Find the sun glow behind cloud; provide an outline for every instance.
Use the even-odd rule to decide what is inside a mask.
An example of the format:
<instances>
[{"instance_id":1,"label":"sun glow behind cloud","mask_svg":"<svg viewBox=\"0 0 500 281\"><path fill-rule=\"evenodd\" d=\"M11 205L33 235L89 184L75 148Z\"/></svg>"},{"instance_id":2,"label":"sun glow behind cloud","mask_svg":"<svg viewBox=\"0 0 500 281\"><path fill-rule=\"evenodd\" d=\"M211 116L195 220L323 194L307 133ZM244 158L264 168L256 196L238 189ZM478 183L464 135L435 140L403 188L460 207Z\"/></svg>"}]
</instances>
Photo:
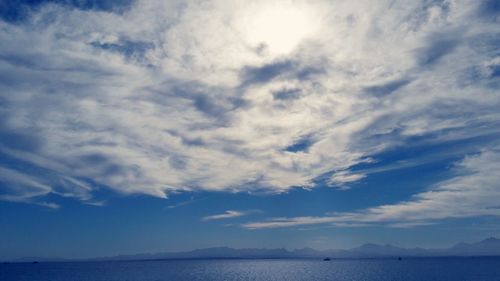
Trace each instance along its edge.
<instances>
[{"instance_id":1,"label":"sun glow behind cloud","mask_svg":"<svg viewBox=\"0 0 500 281\"><path fill-rule=\"evenodd\" d=\"M304 40L314 35L318 27L319 19L313 6L303 2L291 1L266 1L268 2L254 3L250 2L247 7L243 7L244 11L237 18L235 24L240 31L242 36L252 47L264 50L258 50L264 52L268 51L271 55L285 55L291 52Z\"/></svg>"}]
</instances>

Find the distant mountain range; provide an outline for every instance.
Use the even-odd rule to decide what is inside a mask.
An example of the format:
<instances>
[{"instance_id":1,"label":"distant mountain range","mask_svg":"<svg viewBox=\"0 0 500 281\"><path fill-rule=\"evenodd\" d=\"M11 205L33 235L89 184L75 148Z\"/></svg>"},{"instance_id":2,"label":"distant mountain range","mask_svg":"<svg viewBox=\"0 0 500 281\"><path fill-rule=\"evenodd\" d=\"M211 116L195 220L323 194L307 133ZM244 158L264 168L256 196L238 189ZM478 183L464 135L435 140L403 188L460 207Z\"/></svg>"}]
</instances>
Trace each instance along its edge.
<instances>
[{"instance_id":1,"label":"distant mountain range","mask_svg":"<svg viewBox=\"0 0 500 281\"><path fill-rule=\"evenodd\" d=\"M266 249L250 248L236 249L228 247L219 247L200 249L184 252L164 252L164 253L125 255L89 259L86 261L99 260L99 261L136 260L188 259L217 258L258 258L262 259L281 258L323 258L327 257L340 259L345 258L382 258L405 257L446 257L453 256L460 257L483 256L500 256L500 239L494 238L489 238L476 243L459 243L449 248L443 249L402 248L390 245L365 244L359 247L343 250L317 250L310 248L295 249L291 251L283 248L273 249ZM16 262L45 261L60 261L64 259L35 258L31 257L22 259L12 260Z\"/></svg>"}]
</instances>

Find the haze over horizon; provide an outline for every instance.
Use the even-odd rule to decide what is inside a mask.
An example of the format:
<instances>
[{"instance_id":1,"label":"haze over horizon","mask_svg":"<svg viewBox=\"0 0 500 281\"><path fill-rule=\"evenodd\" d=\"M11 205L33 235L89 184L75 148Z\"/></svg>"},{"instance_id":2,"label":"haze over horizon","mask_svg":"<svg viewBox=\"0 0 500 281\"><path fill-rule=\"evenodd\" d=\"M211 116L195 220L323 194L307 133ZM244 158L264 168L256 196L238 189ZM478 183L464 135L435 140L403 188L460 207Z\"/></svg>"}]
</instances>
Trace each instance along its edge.
<instances>
[{"instance_id":1,"label":"haze over horizon","mask_svg":"<svg viewBox=\"0 0 500 281\"><path fill-rule=\"evenodd\" d=\"M81 258L164 251L185 251L222 245L237 248L352 248L365 243L392 244L402 247L438 248L500 236L500 2L493 0L474 1L454 0L402 1L253 0L249 1L73 0L0 1L0 260L33 256Z\"/></svg>"},{"instance_id":2,"label":"haze over horizon","mask_svg":"<svg viewBox=\"0 0 500 281\"><path fill-rule=\"evenodd\" d=\"M329 248L320 250L309 247L305 247L297 249L277 248L235 248L223 246L195 249L188 251L140 253L128 254L123 254L112 256L91 257L83 258L51 257L47 257L33 256L0 260L0 262L6 263L15 262L49 262L72 261L132 261L194 259L293 259L297 258L312 259L324 258L347 259L384 258L450 258L457 257L462 258L471 257L476 258L487 257L496 258L500 257L500 239L491 237L471 243L460 242L445 248L426 248L418 247L410 248L398 247L391 244L380 245L371 243L367 243L350 248L340 249Z\"/></svg>"}]
</instances>

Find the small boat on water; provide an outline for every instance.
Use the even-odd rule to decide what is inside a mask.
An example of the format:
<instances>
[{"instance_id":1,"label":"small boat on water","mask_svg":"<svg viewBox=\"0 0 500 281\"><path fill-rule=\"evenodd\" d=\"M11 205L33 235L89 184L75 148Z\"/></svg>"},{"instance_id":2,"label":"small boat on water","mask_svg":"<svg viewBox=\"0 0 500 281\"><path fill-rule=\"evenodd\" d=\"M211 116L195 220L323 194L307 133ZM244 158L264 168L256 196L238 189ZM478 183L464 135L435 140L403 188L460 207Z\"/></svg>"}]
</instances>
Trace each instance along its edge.
<instances>
[{"instance_id":1,"label":"small boat on water","mask_svg":"<svg viewBox=\"0 0 500 281\"><path fill-rule=\"evenodd\" d=\"M331 261L331 258L327 257L322 260L324 261Z\"/></svg>"}]
</instances>

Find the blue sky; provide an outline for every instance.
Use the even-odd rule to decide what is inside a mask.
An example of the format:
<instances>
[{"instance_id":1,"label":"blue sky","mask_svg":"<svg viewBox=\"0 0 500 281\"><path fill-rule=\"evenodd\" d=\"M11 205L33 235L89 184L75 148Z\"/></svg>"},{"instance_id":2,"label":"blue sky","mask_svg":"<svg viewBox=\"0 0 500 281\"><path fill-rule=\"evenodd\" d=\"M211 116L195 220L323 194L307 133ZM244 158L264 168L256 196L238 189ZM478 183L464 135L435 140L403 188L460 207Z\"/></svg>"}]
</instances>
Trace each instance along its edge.
<instances>
[{"instance_id":1,"label":"blue sky","mask_svg":"<svg viewBox=\"0 0 500 281\"><path fill-rule=\"evenodd\" d=\"M500 234L500 140L500 40L500 8L497 1L289 1L59 1L0 1L0 230L0 259L33 256L88 257L147 252L173 251L216 246L310 248L350 248L366 242L390 243L402 246L444 247L459 241L473 241Z\"/></svg>"}]
</instances>

